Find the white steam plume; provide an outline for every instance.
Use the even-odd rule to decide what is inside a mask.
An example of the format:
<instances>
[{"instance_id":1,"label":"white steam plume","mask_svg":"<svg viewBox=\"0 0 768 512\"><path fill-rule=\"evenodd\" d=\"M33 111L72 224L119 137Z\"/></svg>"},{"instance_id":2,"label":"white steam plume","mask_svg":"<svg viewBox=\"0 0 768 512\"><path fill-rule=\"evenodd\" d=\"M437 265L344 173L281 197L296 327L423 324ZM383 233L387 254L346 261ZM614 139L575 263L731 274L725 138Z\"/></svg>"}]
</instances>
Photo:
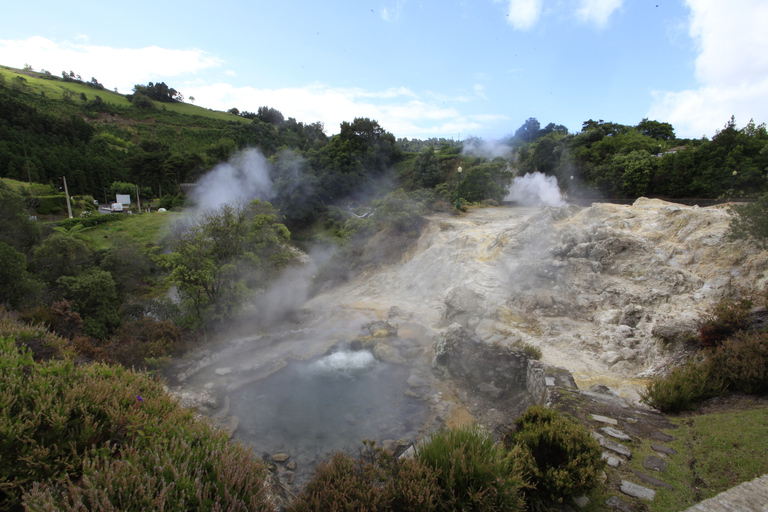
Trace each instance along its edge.
<instances>
[{"instance_id":1,"label":"white steam plume","mask_svg":"<svg viewBox=\"0 0 768 512\"><path fill-rule=\"evenodd\" d=\"M269 175L269 162L259 150L253 149L248 149L232 157L229 162L219 164L201 178L191 194L200 209L206 210L216 208L221 205L239 199L244 199L248 201L253 199L268 200L273 197L272 181Z\"/></svg>"},{"instance_id":2,"label":"white steam plume","mask_svg":"<svg viewBox=\"0 0 768 512\"><path fill-rule=\"evenodd\" d=\"M471 137L464 140L463 143L462 154L469 156L474 156L492 159L498 157L505 157L509 156L511 149L508 145L502 142L493 140L487 140L475 137Z\"/></svg>"},{"instance_id":3,"label":"white steam plume","mask_svg":"<svg viewBox=\"0 0 768 512\"><path fill-rule=\"evenodd\" d=\"M556 178L553 176L548 176L541 173L529 173L524 176L515 178L510 186L508 194L505 198L505 201L512 201L517 203L522 206L545 206L560 207L566 204L558 187Z\"/></svg>"}]
</instances>

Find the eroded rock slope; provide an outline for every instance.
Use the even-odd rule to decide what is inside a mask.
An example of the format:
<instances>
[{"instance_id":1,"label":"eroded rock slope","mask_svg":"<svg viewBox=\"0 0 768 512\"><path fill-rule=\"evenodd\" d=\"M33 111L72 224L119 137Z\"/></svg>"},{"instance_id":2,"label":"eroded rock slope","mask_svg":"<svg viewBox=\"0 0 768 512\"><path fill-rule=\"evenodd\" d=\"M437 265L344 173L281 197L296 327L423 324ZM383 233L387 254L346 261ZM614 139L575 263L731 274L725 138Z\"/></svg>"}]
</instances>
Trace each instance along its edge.
<instances>
[{"instance_id":1,"label":"eroded rock slope","mask_svg":"<svg viewBox=\"0 0 768 512\"><path fill-rule=\"evenodd\" d=\"M465 216L433 215L417 245L405 254L401 263L370 271L343 286L317 296L305 305L315 323L343 325L391 317L392 307L398 312L401 336L410 332L426 345L434 335L457 323L486 343L502 347L539 346L544 362L569 369L582 387L600 381L633 396L639 380L669 366L674 342L695 331L697 324L721 298L765 294L768 254L745 242L730 242L725 235L731 215L721 207L699 208L641 198L632 205L595 204L588 208L496 208L472 210Z\"/></svg>"}]
</instances>

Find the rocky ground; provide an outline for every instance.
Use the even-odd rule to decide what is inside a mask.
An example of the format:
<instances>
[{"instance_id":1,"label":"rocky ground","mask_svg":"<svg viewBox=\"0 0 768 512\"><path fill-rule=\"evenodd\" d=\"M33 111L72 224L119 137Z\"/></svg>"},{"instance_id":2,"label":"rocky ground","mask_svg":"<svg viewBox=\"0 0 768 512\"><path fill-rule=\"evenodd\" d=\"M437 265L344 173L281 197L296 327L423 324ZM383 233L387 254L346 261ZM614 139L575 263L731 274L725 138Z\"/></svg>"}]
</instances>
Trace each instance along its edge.
<instances>
[{"instance_id":1,"label":"rocky ground","mask_svg":"<svg viewBox=\"0 0 768 512\"><path fill-rule=\"evenodd\" d=\"M325 289L308 300L289 294L295 323L286 332L230 339L178 366L178 393L190 401L192 395L205 396L231 430L238 420L221 413L228 392L268 377L291 361L304 361L323 356L340 344L351 347L356 340L383 362L410 367L409 392L432 411L422 429L478 421L500 433L533 398L525 394L529 368L525 351L540 350L543 364L568 370L548 379L552 404L578 417L602 440L609 463L619 463L607 473L615 492L615 509L644 511L643 498L633 497L622 489L648 493L663 486L664 434L671 424L663 417L644 408L638 396L647 378L665 371L685 356L699 321L724 297L764 299L768 284L768 253L750 244L728 241L726 233L731 214L723 207L697 208L641 198L632 205L595 204L590 207L473 209L465 215L433 214L417 243L401 251L400 261L392 263L392 255L343 284ZM630 455L611 449L623 444L631 453L632 438L651 439L659 448L642 474L625 474L621 461ZM465 345L452 345L454 364L447 355L445 341L456 333ZM310 286L282 283L285 289L306 289Z\"/></svg>"}]
</instances>

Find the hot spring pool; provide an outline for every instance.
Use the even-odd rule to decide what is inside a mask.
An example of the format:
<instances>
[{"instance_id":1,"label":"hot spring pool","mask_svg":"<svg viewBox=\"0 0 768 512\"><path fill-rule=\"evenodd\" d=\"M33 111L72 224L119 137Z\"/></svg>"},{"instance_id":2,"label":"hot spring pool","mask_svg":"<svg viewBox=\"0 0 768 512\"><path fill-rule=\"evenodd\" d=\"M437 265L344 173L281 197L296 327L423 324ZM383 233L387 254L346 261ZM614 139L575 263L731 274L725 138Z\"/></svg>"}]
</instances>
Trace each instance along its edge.
<instances>
[{"instance_id":1,"label":"hot spring pool","mask_svg":"<svg viewBox=\"0 0 768 512\"><path fill-rule=\"evenodd\" d=\"M379 445L386 440L415 439L426 418L427 408L425 401L407 395L410 367L379 362L369 351L348 351L344 350L327 355L313 362L294 362L262 381L252 383L230 394L230 414L239 417L239 426L235 437L254 446L257 454L270 455L277 453L288 453L297 464L295 476L297 483L306 482L315 466L330 457L333 452L343 451L356 455L363 439L376 439Z\"/></svg>"}]
</instances>

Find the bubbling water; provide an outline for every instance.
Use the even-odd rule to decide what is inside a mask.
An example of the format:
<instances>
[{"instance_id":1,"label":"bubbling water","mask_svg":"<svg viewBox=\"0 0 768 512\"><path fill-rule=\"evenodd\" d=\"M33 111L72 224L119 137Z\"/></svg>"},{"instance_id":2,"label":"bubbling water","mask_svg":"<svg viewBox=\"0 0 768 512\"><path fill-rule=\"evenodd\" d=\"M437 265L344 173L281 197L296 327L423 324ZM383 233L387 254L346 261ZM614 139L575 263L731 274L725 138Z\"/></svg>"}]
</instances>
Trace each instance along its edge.
<instances>
[{"instance_id":1,"label":"bubbling water","mask_svg":"<svg viewBox=\"0 0 768 512\"><path fill-rule=\"evenodd\" d=\"M332 453L343 451L354 455L364 439L374 439L378 441L404 439L415 440L427 416L427 405L423 400L409 395L407 382L410 371L409 366L390 364L379 361L368 351L352 351L344 350L329 354L312 362L294 362L265 379L240 388L230 395L230 413L240 418L236 437L253 445L266 456L280 452L288 453L297 464L296 483L305 483L316 465L329 458Z\"/></svg>"},{"instance_id":2,"label":"bubbling water","mask_svg":"<svg viewBox=\"0 0 768 512\"><path fill-rule=\"evenodd\" d=\"M375 371L382 366L375 358L371 352L365 351L339 351L328 355L310 364L308 368L310 374L321 376L341 376L352 378L366 371Z\"/></svg>"}]
</instances>

